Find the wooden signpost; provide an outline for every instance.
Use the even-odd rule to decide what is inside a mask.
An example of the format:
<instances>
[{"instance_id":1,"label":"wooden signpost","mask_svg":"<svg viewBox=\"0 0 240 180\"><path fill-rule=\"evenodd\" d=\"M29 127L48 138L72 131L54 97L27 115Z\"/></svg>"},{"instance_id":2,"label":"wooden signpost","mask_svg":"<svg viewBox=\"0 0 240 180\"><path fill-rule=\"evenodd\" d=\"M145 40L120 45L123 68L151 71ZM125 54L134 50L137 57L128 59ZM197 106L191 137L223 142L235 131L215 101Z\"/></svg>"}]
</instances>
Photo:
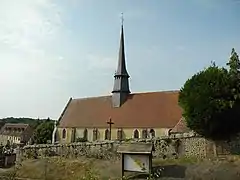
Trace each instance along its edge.
<instances>
[{"instance_id":1,"label":"wooden signpost","mask_svg":"<svg viewBox=\"0 0 240 180\"><path fill-rule=\"evenodd\" d=\"M124 144L120 145L117 152L122 154L122 177L124 176L124 172L135 172L151 174L152 166L152 153L153 145L149 143L150 144L142 143L134 143L130 144Z\"/></svg>"}]
</instances>

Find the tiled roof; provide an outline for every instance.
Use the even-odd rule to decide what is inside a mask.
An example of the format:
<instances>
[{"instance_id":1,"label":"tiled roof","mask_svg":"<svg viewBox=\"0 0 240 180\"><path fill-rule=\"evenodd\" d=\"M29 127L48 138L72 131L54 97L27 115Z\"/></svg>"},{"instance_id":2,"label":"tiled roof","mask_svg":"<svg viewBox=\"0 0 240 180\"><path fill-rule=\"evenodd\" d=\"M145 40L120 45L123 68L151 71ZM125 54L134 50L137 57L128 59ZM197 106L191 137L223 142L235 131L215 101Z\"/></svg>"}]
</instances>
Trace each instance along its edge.
<instances>
[{"instance_id":1,"label":"tiled roof","mask_svg":"<svg viewBox=\"0 0 240 180\"><path fill-rule=\"evenodd\" d=\"M171 130L171 133L184 133L192 131L187 127L187 126L186 122L184 118L181 118L174 128Z\"/></svg>"},{"instance_id":2,"label":"tiled roof","mask_svg":"<svg viewBox=\"0 0 240 180\"><path fill-rule=\"evenodd\" d=\"M22 134L29 125L28 124L18 123L7 123L1 128L0 133L0 134L4 135L15 136L21 136Z\"/></svg>"},{"instance_id":3,"label":"tiled roof","mask_svg":"<svg viewBox=\"0 0 240 180\"><path fill-rule=\"evenodd\" d=\"M144 127L151 128L151 127L158 128L173 128L181 117L182 110L178 105L178 91L166 91L164 92L156 92L142 93L130 94L126 102L122 106L117 108L113 108L111 102L111 96L94 97L90 98L76 99L72 99L66 108L60 119L59 127L78 127L89 128L94 127L103 128L108 127L107 122L111 118L114 123L114 127L119 127L129 128L133 127L138 128Z\"/></svg>"}]
</instances>

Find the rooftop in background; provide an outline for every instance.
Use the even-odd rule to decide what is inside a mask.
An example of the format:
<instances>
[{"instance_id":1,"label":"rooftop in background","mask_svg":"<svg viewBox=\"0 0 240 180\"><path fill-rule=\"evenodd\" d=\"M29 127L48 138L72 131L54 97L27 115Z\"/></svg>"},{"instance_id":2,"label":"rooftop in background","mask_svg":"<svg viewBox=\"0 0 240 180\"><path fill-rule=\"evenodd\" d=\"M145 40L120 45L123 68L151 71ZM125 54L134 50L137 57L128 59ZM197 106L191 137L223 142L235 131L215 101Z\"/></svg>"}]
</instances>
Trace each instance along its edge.
<instances>
[{"instance_id":1,"label":"rooftop in background","mask_svg":"<svg viewBox=\"0 0 240 180\"><path fill-rule=\"evenodd\" d=\"M28 127L31 125L20 123L7 123L1 128L0 133L2 135L17 136L21 136L27 128Z\"/></svg>"},{"instance_id":2,"label":"rooftop in background","mask_svg":"<svg viewBox=\"0 0 240 180\"><path fill-rule=\"evenodd\" d=\"M170 132L171 133L184 133L192 131L187 127L187 125L185 119L182 117L176 125Z\"/></svg>"}]
</instances>

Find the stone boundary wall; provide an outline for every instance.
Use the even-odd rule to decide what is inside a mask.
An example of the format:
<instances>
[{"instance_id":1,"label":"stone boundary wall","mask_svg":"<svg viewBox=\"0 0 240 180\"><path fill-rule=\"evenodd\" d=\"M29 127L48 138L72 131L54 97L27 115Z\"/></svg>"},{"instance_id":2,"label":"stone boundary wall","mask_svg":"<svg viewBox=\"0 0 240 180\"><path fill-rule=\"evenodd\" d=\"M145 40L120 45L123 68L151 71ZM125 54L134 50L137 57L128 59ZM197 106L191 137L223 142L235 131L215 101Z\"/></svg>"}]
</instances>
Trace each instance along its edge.
<instances>
[{"instance_id":1,"label":"stone boundary wall","mask_svg":"<svg viewBox=\"0 0 240 180\"><path fill-rule=\"evenodd\" d=\"M222 142L212 142L202 137L195 135L189 134L187 135L178 136L170 137L164 137L153 139L144 139L124 141L123 142L117 141L108 141L85 143L57 144L55 145L49 144L37 145L33 145L25 146L22 148L17 149L18 158L24 159L33 158L42 158L52 156L68 157L72 157L76 158L82 156L101 159L119 159L120 155L117 153L117 149L120 144L125 143L153 143L153 158L166 158L189 157L195 157L200 158L216 156L224 154L217 149L224 149L225 154L231 154L231 152L240 153L240 140L231 141L230 143ZM220 145L223 148L219 148Z\"/></svg>"},{"instance_id":2,"label":"stone boundary wall","mask_svg":"<svg viewBox=\"0 0 240 180\"><path fill-rule=\"evenodd\" d=\"M125 141L122 142L118 141L108 141L85 143L58 144L54 145L48 144L38 145L34 145L24 146L23 148L19 148L17 154L22 158L39 158L49 156L74 157L82 156L98 158L103 159L112 159L120 157L117 151L118 146L123 143L152 143L154 148L153 157L161 157L166 158L166 157L189 156L205 156L205 152L204 141L201 137L190 136L188 137L177 138L173 137L169 138L170 137L165 137L153 139L144 139ZM196 147L193 149L190 147Z\"/></svg>"}]
</instances>

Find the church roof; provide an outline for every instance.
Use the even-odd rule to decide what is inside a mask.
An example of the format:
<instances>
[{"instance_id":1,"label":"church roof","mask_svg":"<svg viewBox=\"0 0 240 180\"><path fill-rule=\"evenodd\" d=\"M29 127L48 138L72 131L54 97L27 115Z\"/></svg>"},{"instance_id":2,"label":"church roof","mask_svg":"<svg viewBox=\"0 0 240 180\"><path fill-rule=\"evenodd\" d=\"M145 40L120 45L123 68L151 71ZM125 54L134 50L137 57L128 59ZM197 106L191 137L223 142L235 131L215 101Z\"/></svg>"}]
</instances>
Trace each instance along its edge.
<instances>
[{"instance_id":1,"label":"church roof","mask_svg":"<svg viewBox=\"0 0 240 180\"><path fill-rule=\"evenodd\" d=\"M185 133L191 131L187 126L185 119L182 117L176 125L171 131L171 133Z\"/></svg>"},{"instance_id":2,"label":"church roof","mask_svg":"<svg viewBox=\"0 0 240 180\"><path fill-rule=\"evenodd\" d=\"M70 100L65 109L59 120L60 122L59 127L67 127L90 128L104 128L108 127L107 121L111 118L114 123L112 127L119 128L173 128L177 123L181 117L182 110L178 105L178 91L166 91L162 92L153 92L143 93L129 94L126 102L120 107L116 108L112 107L112 101L111 96L105 96L88 98L76 99L70 99Z\"/></svg>"}]
</instances>

